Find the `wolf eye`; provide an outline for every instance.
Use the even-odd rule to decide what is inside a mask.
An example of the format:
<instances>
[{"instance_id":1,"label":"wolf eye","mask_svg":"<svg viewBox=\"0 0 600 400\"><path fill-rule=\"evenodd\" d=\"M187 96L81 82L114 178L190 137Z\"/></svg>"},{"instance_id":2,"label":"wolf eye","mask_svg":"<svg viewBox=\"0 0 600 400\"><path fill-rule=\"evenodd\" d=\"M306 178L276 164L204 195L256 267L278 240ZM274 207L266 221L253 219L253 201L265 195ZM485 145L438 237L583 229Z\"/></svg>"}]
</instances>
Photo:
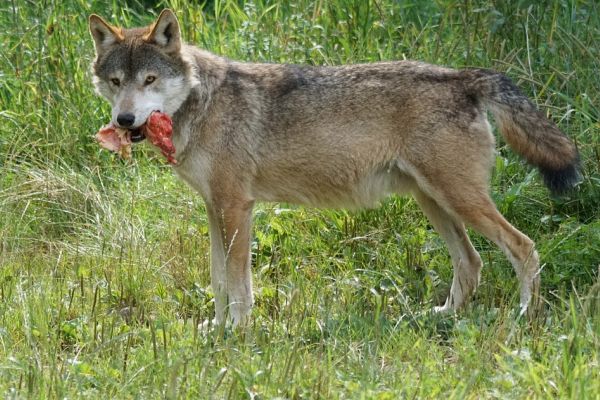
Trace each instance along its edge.
<instances>
[{"instance_id":1,"label":"wolf eye","mask_svg":"<svg viewBox=\"0 0 600 400\"><path fill-rule=\"evenodd\" d=\"M151 84L152 83L156 80L156 76L150 75L146 77L144 84L147 85Z\"/></svg>"},{"instance_id":2,"label":"wolf eye","mask_svg":"<svg viewBox=\"0 0 600 400\"><path fill-rule=\"evenodd\" d=\"M116 86L119 86L120 84L120 80L117 78L114 78L110 79L112 83Z\"/></svg>"}]
</instances>

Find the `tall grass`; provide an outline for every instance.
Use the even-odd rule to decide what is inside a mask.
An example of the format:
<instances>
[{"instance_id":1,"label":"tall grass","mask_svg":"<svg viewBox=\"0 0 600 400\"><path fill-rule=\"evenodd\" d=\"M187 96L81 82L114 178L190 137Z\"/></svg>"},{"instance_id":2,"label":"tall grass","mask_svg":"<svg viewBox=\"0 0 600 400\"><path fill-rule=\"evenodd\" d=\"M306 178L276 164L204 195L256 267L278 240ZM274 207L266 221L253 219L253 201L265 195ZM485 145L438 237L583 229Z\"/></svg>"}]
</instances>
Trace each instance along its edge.
<instances>
[{"instance_id":1,"label":"tall grass","mask_svg":"<svg viewBox=\"0 0 600 400\"><path fill-rule=\"evenodd\" d=\"M593 0L501 1L380 1L321 0L236 2L227 0L205 1L104 1L8 0L0 4L0 180L0 395L7 398L138 398L464 398L597 398L600 394L598 372L600 321L600 76L600 6ZM94 50L87 29L87 16L93 11L120 25L149 24L164 6L177 11L186 40L225 56L246 61L335 64L411 58L455 67L481 66L506 72L580 146L584 179L572 195L550 199L537 176L500 141L493 178L493 196L500 210L518 227L537 241L543 265L544 316L531 325L517 318L516 280L503 254L478 235L473 239L485 262L481 286L471 307L455 316L433 316L427 311L446 296L452 272L447 251L411 199L391 197L380 209L357 212L318 210L282 204L264 204L257 207L253 260L257 302L248 334L217 336L201 328L214 312L208 274L208 235L203 205L197 196L174 177L167 166L143 148L135 148L133 162L124 162L98 148L91 136L109 117L109 106L93 93L89 69Z\"/></svg>"}]
</instances>

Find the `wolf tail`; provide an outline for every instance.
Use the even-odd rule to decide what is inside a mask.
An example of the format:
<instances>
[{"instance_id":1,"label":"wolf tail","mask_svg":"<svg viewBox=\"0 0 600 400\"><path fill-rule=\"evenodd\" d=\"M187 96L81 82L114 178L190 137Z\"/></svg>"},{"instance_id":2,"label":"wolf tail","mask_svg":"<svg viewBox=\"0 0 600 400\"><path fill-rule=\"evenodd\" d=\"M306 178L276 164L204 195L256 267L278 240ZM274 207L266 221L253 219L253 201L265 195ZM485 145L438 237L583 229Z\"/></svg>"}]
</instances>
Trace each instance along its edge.
<instances>
[{"instance_id":1,"label":"wolf tail","mask_svg":"<svg viewBox=\"0 0 600 400\"><path fill-rule=\"evenodd\" d=\"M502 74L488 70L474 69L467 72L472 74L471 87L477 94L477 98L484 103L494 116L502 135L513 150L522 156L531 164L537 167L542 175L545 184L553 194L561 194L572 188L580 179L580 161L578 151L575 144L552 122L541 113L509 78Z\"/></svg>"}]
</instances>

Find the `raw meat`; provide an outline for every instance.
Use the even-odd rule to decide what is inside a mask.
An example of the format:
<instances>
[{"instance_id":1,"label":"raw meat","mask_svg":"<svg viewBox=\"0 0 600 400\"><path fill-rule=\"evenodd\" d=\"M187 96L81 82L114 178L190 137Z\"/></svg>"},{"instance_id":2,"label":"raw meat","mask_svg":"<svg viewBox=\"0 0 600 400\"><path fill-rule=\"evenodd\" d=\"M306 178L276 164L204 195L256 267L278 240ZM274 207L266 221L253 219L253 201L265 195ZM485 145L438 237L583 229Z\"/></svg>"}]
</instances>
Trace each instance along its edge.
<instances>
[{"instance_id":1,"label":"raw meat","mask_svg":"<svg viewBox=\"0 0 600 400\"><path fill-rule=\"evenodd\" d=\"M169 163L173 164L177 164L177 160L173 157L176 151L172 141L172 120L167 114L156 111L149 116L146 122L139 129L153 145L158 147ZM96 137L101 147L120 154L124 158L129 159L131 156L132 132L126 129L117 127L112 123L103 127L97 132Z\"/></svg>"},{"instance_id":2,"label":"raw meat","mask_svg":"<svg viewBox=\"0 0 600 400\"><path fill-rule=\"evenodd\" d=\"M101 146L111 151L119 153L122 158L129 159L131 156L131 140L129 131L127 129L119 128L112 124L108 124L101 128L96 135L96 138Z\"/></svg>"},{"instance_id":3,"label":"raw meat","mask_svg":"<svg viewBox=\"0 0 600 400\"><path fill-rule=\"evenodd\" d=\"M158 147L169 163L176 164L177 160L174 158L175 148L172 142L172 120L167 114L154 111L149 117L142 129L142 131L150 141L154 145Z\"/></svg>"}]
</instances>

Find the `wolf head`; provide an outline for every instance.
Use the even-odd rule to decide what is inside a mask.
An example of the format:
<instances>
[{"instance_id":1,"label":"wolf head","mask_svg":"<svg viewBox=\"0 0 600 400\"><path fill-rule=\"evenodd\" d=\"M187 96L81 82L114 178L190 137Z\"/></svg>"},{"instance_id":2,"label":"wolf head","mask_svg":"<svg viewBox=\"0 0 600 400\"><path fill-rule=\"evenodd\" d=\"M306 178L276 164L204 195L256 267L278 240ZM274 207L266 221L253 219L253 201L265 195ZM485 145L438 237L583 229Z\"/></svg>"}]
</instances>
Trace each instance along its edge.
<instances>
[{"instance_id":1,"label":"wolf head","mask_svg":"<svg viewBox=\"0 0 600 400\"><path fill-rule=\"evenodd\" d=\"M163 10L155 23L145 28L125 29L112 26L96 15L91 15L89 19L90 31L95 43L96 58L92 66L96 90L112 104L112 122L118 126L133 129L137 128L145 122L152 111L161 111L172 116L186 99L190 91L192 75L190 64L185 61L181 52L182 46L179 23L171 10Z\"/></svg>"}]
</instances>

